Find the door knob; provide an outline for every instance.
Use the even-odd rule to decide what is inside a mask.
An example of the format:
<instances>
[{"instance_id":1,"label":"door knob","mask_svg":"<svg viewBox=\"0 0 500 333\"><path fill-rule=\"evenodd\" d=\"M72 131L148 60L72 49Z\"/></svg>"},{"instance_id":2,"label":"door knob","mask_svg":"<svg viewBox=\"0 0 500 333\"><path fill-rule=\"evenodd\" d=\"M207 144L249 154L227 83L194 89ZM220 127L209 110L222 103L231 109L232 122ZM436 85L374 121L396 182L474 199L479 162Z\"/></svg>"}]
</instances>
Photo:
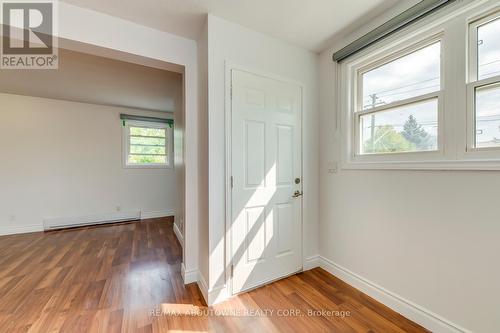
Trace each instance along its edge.
<instances>
[{"instance_id":1,"label":"door knob","mask_svg":"<svg viewBox=\"0 0 500 333\"><path fill-rule=\"evenodd\" d=\"M292 197L296 198L302 196L303 194L303 193L297 190L298 191L295 191Z\"/></svg>"}]
</instances>

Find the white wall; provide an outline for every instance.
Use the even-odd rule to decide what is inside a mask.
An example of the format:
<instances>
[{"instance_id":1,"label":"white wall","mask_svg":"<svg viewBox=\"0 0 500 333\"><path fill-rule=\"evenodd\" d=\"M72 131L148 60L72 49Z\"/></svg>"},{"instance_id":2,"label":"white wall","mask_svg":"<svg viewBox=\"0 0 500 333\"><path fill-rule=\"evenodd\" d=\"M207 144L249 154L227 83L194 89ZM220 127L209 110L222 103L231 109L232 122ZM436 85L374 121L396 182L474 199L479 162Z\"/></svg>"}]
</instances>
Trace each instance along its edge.
<instances>
[{"instance_id":1,"label":"white wall","mask_svg":"<svg viewBox=\"0 0 500 333\"><path fill-rule=\"evenodd\" d=\"M198 271L198 215L199 211L198 198L198 112L197 47L195 41L184 38L143 26L105 14L59 2L59 27L58 36L62 39L59 45L76 44L78 51L86 51L93 54L96 50L112 57L118 54L122 58L138 56L140 62L147 58L172 64L172 69L181 67L184 75L184 104L185 108L184 121L185 127L176 129L184 133L176 132L176 137L182 136L184 145L183 158L176 161L176 167L180 163L184 165L185 175L183 182L177 182L177 186L182 192L185 188L185 209L180 208L176 209L178 213L185 213L184 219L184 253L183 272ZM186 278L184 282L195 282ZM68 39L77 43L67 43Z\"/></svg>"},{"instance_id":2,"label":"white wall","mask_svg":"<svg viewBox=\"0 0 500 333\"><path fill-rule=\"evenodd\" d=\"M336 135L336 112L344 112L336 109L336 79L335 66L331 59L333 51L345 44L344 39L320 55L320 105L321 111L320 182L320 254L328 261L323 261L323 266L343 275L357 287L364 287L377 298L393 303L398 311L410 309L405 315L410 316L438 332L465 330L488 333L500 331L500 317L497 312L500 307L500 268L497 257L500 252L500 243L497 238L500 233L498 199L500 195L500 172L454 171L400 171L340 170L336 173L328 174L329 163L339 161L340 137ZM384 291L364 283L337 267L342 267L375 285L380 286ZM398 301L391 297L391 293L404 299L408 304ZM365 26L351 36L359 35L370 28ZM371 22L372 26L379 24L385 19L381 18ZM452 323L453 327L443 322Z\"/></svg>"},{"instance_id":3,"label":"white wall","mask_svg":"<svg viewBox=\"0 0 500 333\"><path fill-rule=\"evenodd\" d=\"M0 94L1 115L0 130L0 150L3 156L0 166L1 183L0 194L0 233L35 230L42 230L43 219L81 217L122 212L142 211L154 215L162 215L174 212L176 200L175 173L173 169L124 169L122 162L122 127L119 115L123 113L162 117L169 117L167 113L98 105L8 94Z\"/></svg>"},{"instance_id":4,"label":"white wall","mask_svg":"<svg viewBox=\"0 0 500 333\"><path fill-rule=\"evenodd\" d=\"M175 111L182 112L182 74L149 66L145 66L128 62L62 49L58 49L59 66L57 70L17 70L15 75L0 75L0 91L6 93L74 101L78 102L105 105L117 106L156 111Z\"/></svg>"},{"instance_id":5,"label":"white wall","mask_svg":"<svg viewBox=\"0 0 500 333\"><path fill-rule=\"evenodd\" d=\"M198 256L199 260L199 282L200 288L204 293L204 297L208 299L207 292L208 288L207 283L209 275L209 209L208 205L209 199L209 171L208 163L209 159L208 150L208 77L208 22L206 20L198 40L199 98L199 148L200 152L199 169L199 177L200 181L198 202L200 206L200 210L198 227L199 252Z\"/></svg>"},{"instance_id":6,"label":"white wall","mask_svg":"<svg viewBox=\"0 0 500 333\"><path fill-rule=\"evenodd\" d=\"M304 258L318 254L318 171L318 110L317 106L318 94L317 85L318 55L214 16L209 15L208 24L209 141L209 251L210 255L209 270L209 287L214 300L218 292L223 293L225 281L225 172L225 90L226 62L300 82L304 85L303 135L303 183L304 195L303 199L304 243Z\"/></svg>"},{"instance_id":7,"label":"white wall","mask_svg":"<svg viewBox=\"0 0 500 333\"><path fill-rule=\"evenodd\" d=\"M185 199L186 195L185 180L186 171L185 164L185 152L184 148L185 144L185 114L184 109L186 96L183 88L185 85L185 80L183 76L181 86L181 101L179 107L175 109L174 114L174 165L176 177L177 192L176 199L176 205L174 223L174 230L180 243L183 248L183 258L185 253L184 241L185 229L185 209L186 203Z\"/></svg>"}]
</instances>

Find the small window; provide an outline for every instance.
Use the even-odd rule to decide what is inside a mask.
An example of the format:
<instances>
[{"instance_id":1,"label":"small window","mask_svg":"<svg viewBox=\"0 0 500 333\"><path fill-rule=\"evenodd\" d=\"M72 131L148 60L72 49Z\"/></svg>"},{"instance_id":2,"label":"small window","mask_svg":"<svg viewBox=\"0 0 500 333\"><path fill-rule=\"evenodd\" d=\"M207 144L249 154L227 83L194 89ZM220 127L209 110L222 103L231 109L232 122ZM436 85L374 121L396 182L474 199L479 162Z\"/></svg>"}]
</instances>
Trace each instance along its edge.
<instances>
[{"instance_id":1,"label":"small window","mask_svg":"<svg viewBox=\"0 0 500 333\"><path fill-rule=\"evenodd\" d=\"M473 101L471 105L471 111L472 115L470 119L474 123L470 127L473 134L469 147L473 149L496 148L500 147L500 135L496 130L500 125L500 14L496 13L471 23L470 28L470 48L471 52L470 61L469 99Z\"/></svg>"},{"instance_id":2,"label":"small window","mask_svg":"<svg viewBox=\"0 0 500 333\"><path fill-rule=\"evenodd\" d=\"M360 70L358 77L358 106L355 112L358 125L358 151L359 155L376 154L421 152L438 150L438 124L439 94L441 90L441 41L435 41L430 44L414 48L405 54L394 56L380 66L376 61L374 65L368 65L365 70Z\"/></svg>"},{"instance_id":3,"label":"small window","mask_svg":"<svg viewBox=\"0 0 500 333\"><path fill-rule=\"evenodd\" d=\"M172 148L172 132L170 126L167 124L153 122L133 121L124 121L124 163L126 167L163 167L168 168L172 166Z\"/></svg>"}]
</instances>

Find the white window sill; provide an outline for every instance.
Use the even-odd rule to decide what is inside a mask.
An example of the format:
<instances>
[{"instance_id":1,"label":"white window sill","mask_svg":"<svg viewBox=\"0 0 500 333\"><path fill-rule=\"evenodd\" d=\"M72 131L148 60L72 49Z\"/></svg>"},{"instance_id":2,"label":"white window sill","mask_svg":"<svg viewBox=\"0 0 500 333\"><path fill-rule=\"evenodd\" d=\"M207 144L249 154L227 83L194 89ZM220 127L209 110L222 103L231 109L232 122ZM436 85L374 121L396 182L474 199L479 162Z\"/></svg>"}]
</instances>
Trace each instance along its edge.
<instances>
[{"instance_id":1,"label":"white window sill","mask_svg":"<svg viewBox=\"0 0 500 333\"><path fill-rule=\"evenodd\" d=\"M124 165L123 168L128 169L173 169L173 167L168 165Z\"/></svg>"},{"instance_id":2,"label":"white window sill","mask_svg":"<svg viewBox=\"0 0 500 333\"><path fill-rule=\"evenodd\" d=\"M500 160L468 160L452 161L446 160L448 161L412 161L404 162L400 161L394 162L383 162L379 161L373 162L365 162L367 161L357 162L353 161L342 163L341 169L346 170L464 170L489 171L500 170Z\"/></svg>"}]
</instances>

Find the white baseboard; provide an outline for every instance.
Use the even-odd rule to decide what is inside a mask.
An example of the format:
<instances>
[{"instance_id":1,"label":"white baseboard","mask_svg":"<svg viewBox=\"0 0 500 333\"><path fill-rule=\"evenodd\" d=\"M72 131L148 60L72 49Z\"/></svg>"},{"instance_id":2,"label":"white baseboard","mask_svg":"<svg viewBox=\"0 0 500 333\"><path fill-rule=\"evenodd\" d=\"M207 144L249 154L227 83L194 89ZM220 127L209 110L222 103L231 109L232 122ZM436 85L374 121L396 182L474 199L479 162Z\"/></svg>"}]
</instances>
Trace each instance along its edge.
<instances>
[{"instance_id":1,"label":"white baseboard","mask_svg":"<svg viewBox=\"0 0 500 333\"><path fill-rule=\"evenodd\" d=\"M205 278L204 277L201 273L201 272L198 271L198 279L197 283L200 290L204 298L206 303L209 304L208 299L209 301L208 290L208 285Z\"/></svg>"},{"instance_id":2,"label":"white baseboard","mask_svg":"<svg viewBox=\"0 0 500 333\"><path fill-rule=\"evenodd\" d=\"M16 226L0 226L0 236L19 234L36 232L40 232L43 231L43 225L39 224L34 224L36 225Z\"/></svg>"},{"instance_id":3,"label":"white baseboard","mask_svg":"<svg viewBox=\"0 0 500 333\"><path fill-rule=\"evenodd\" d=\"M52 230L64 228L91 225L110 223L125 221L139 220L141 217L141 211L131 211L129 212L119 212L103 214L74 217L45 219L43 222L44 230Z\"/></svg>"},{"instance_id":4,"label":"white baseboard","mask_svg":"<svg viewBox=\"0 0 500 333\"><path fill-rule=\"evenodd\" d=\"M166 217L173 216L176 214L175 213L174 209L164 209L166 210L154 211L141 211L141 219L148 219Z\"/></svg>"},{"instance_id":5,"label":"white baseboard","mask_svg":"<svg viewBox=\"0 0 500 333\"><path fill-rule=\"evenodd\" d=\"M222 302L227 300L231 296L227 287L225 284L220 286L216 286L208 290L207 305L211 306Z\"/></svg>"},{"instance_id":6,"label":"white baseboard","mask_svg":"<svg viewBox=\"0 0 500 333\"><path fill-rule=\"evenodd\" d=\"M198 270L196 269L186 270L184 263L182 263L181 268L181 274L185 284L194 283L194 282L198 282Z\"/></svg>"},{"instance_id":7,"label":"white baseboard","mask_svg":"<svg viewBox=\"0 0 500 333\"><path fill-rule=\"evenodd\" d=\"M206 281L206 280L199 270L198 269L194 269L186 271L186 269L184 263L182 263L181 266L181 274L185 284L193 283L196 282L200 290L205 301L210 306L209 299L208 285Z\"/></svg>"},{"instance_id":8,"label":"white baseboard","mask_svg":"<svg viewBox=\"0 0 500 333\"><path fill-rule=\"evenodd\" d=\"M311 269L315 268L320 267L321 263L321 258L319 255L315 255L308 258L305 258L303 262L303 271L311 270Z\"/></svg>"},{"instance_id":9,"label":"white baseboard","mask_svg":"<svg viewBox=\"0 0 500 333\"><path fill-rule=\"evenodd\" d=\"M208 284L205 278L198 269L188 270L187 272L183 263L181 266L181 273L183 277L185 284L196 282L206 303L210 306L223 301L228 298L226 285L209 289Z\"/></svg>"},{"instance_id":10,"label":"white baseboard","mask_svg":"<svg viewBox=\"0 0 500 333\"><path fill-rule=\"evenodd\" d=\"M119 212L81 216L43 219L42 224L36 224L24 226L0 226L0 235L9 235L36 232L47 230L55 230L63 228L102 224L145 219L173 216L175 215L174 209L165 209L167 210L153 211L135 211ZM181 244L184 243L180 240Z\"/></svg>"},{"instance_id":11,"label":"white baseboard","mask_svg":"<svg viewBox=\"0 0 500 333\"><path fill-rule=\"evenodd\" d=\"M174 209L165 209L167 210L153 211L137 211L119 212L82 216L46 219L43 221L44 229L49 230L72 227L110 223L146 219L156 218L170 216L174 215Z\"/></svg>"},{"instance_id":12,"label":"white baseboard","mask_svg":"<svg viewBox=\"0 0 500 333\"><path fill-rule=\"evenodd\" d=\"M184 242L183 236L177 225L177 224L174 223L173 226L173 231L182 247L184 246Z\"/></svg>"},{"instance_id":13,"label":"white baseboard","mask_svg":"<svg viewBox=\"0 0 500 333\"><path fill-rule=\"evenodd\" d=\"M385 305L409 319L429 330L436 333L469 333L472 332L434 313L429 310L402 297L374 283L339 265L323 257L319 257L320 267L324 269L333 275Z\"/></svg>"}]
</instances>

